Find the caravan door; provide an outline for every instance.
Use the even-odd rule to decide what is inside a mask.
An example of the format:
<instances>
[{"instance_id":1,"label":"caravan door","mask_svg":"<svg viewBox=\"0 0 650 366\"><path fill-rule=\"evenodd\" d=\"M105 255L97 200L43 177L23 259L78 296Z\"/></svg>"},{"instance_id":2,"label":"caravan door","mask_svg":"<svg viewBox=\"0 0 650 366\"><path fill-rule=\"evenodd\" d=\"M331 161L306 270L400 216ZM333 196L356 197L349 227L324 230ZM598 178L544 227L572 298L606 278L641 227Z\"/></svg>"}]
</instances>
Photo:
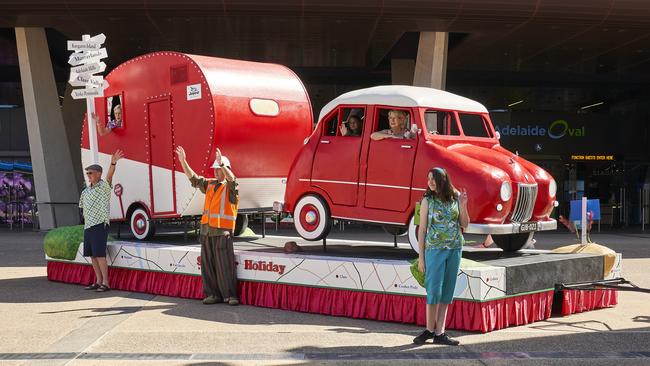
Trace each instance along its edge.
<instances>
[{"instance_id":1,"label":"caravan door","mask_svg":"<svg viewBox=\"0 0 650 366\"><path fill-rule=\"evenodd\" d=\"M147 143L149 144L149 169L151 200L151 209L155 217L156 215L176 214L175 195L175 178L173 172L173 135L170 105L170 97L164 97L147 102L147 121L149 134Z\"/></svg>"}]
</instances>

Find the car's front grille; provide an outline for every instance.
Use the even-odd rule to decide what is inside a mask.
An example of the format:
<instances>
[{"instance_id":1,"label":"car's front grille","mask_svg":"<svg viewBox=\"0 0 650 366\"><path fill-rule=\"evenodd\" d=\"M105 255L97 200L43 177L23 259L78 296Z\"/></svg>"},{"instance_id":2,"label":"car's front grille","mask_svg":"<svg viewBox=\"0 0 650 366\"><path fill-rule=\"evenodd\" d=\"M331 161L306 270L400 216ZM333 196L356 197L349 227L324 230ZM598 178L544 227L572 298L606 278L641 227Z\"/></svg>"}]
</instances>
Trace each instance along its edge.
<instances>
[{"instance_id":1,"label":"car's front grille","mask_svg":"<svg viewBox=\"0 0 650 366\"><path fill-rule=\"evenodd\" d=\"M532 216L533 211L535 204L537 192L537 184L518 184L518 192L517 197L511 218L511 221L516 222L527 222Z\"/></svg>"}]
</instances>

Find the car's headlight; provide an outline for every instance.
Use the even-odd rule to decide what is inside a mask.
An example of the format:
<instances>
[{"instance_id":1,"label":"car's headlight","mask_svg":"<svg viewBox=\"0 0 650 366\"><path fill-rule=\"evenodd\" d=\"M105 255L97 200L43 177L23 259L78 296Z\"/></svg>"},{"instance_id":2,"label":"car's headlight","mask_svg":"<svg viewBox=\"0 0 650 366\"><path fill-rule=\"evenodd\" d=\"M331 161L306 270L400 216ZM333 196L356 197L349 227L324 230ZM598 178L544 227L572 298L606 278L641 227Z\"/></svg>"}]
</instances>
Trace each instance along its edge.
<instances>
[{"instance_id":1,"label":"car's headlight","mask_svg":"<svg viewBox=\"0 0 650 366\"><path fill-rule=\"evenodd\" d=\"M512 188L510 182L506 181L502 183L500 190L500 197L503 202L510 200L512 196Z\"/></svg>"},{"instance_id":2,"label":"car's headlight","mask_svg":"<svg viewBox=\"0 0 650 366\"><path fill-rule=\"evenodd\" d=\"M551 179L549 185L549 197L553 197L556 196L557 190L557 185L555 180L553 179Z\"/></svg>"}]
</instances>

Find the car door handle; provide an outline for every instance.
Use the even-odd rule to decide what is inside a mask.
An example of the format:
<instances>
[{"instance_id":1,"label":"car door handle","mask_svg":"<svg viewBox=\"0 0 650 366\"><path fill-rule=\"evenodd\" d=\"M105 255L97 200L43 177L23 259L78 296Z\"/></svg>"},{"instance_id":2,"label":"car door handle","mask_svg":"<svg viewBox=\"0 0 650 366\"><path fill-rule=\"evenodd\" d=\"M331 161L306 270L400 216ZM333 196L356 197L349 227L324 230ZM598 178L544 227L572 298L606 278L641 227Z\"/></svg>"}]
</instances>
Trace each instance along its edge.
<instances>
[{"instance_id":1,"label":"car door handle","mask_svg":"<svg viewBox=\"0 0 650 366\"><path fill-rule=\"evenodd\" d=\"M321 140L320 143L324 144L328 144L331 142L328 140Z\"/></svg>"},{"instance_id":2,"label":"car door handle","mask_svg":"<svg viewBox=\"0 0 650 366\"><path fill-rule=\"evenodd\" d=\"M410 149L413 147L409 145L401 145L401 148L406 149Z\"/></svg>"}]
</instances>

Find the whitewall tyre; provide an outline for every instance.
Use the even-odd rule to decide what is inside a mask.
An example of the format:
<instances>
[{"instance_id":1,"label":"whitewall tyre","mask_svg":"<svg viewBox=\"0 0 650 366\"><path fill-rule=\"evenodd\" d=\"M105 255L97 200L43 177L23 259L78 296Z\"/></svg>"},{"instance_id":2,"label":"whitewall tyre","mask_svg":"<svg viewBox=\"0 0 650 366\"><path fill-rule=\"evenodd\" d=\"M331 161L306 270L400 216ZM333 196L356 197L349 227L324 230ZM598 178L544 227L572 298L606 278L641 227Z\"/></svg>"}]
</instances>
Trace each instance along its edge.
<instances>
[{"instance_id":1,"label":"whitewall tyre","mask_svg":"<svg viewBox=\"0 0 650 366\"><path fill-rule=\"evenodd\" d=\"M248 217L248 215L244 214L237 214L236 221L235 229L234 232L234 236L239 236L243 234L248 227L249 222Z\"/></svg>"},{"instance_id":2,"label":"whitewall tyre","mask_svg":"<svg viewBox=\"0 0 650 366\"><path fill-rule=\"evenodd\" d=\"M148 213L145 209L139 207L134 210L130 216L129 220L130 226L131 231L135 238L139 240L146 240L150 239L153 235L155 231L154 226Z\"/></svg>"},{"instance_id":3,"label":"whitewall tyre","mask_svg":"<svg viewBox=\"0 0 650 366\"><path fill-rule=\"evenodd\" d=\"M295 228L299 235L306 240L315 241L319 240L327 236L332 226L332 221L327 203L321 198L315 195L306 195L299 200L295 207L293 215Z\"/></svg>"},{"instance_id":4,"label":"whitewall tyre","mask_svg":"<svg viewBox=\"0 0 650 366\"><path fill-rule=\"evenodd\" d=\"M419 254L419 250L418 239L417 234L418 226L416 226L414 221L415 215L412 215L408 225L408 236L409 242L412 248L415 252Z\"/></svg>"}]
</instances>

